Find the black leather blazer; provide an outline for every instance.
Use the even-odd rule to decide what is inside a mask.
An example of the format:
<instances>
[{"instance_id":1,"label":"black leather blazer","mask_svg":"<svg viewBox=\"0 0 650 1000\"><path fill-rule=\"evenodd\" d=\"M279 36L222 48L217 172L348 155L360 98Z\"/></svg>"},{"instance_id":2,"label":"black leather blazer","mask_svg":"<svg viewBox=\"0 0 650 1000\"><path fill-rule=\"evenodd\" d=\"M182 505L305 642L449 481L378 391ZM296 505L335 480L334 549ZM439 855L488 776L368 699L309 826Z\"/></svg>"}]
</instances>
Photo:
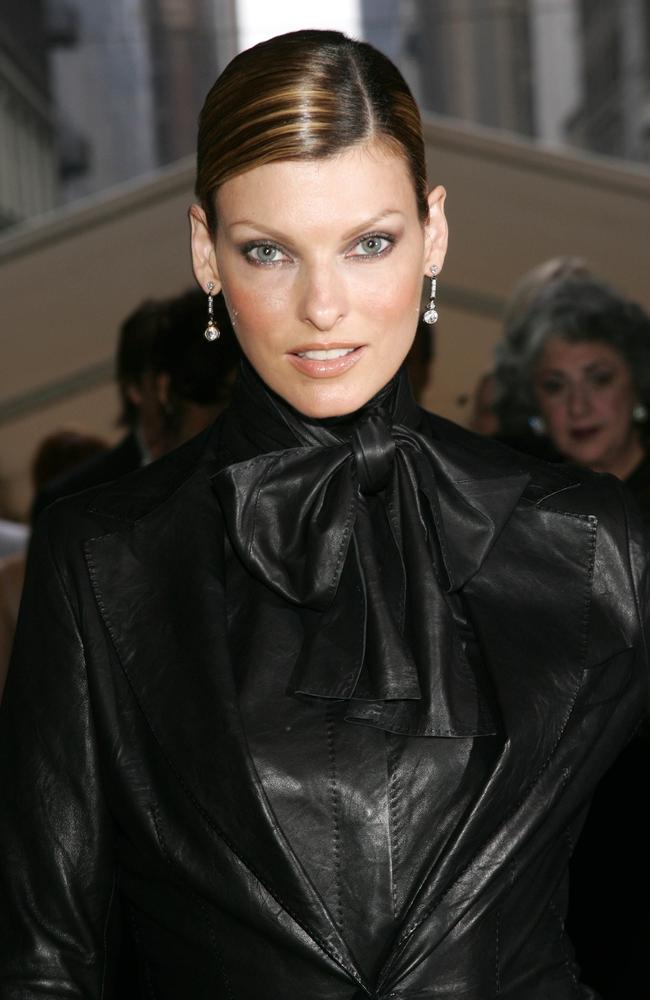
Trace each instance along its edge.
<instances>
[{"instance_id":1,"label":"black leather blazer","mask_svg":"<svg viewBox=\"0 0 650 1000\"><path fill-rule=\"evenodd\" d=\"M485 518L484 536L468 544L461 524L445 524L450 554L490 674L504 731L500 750L460 829L413 892L381 971L372 983L363 976L341 932L281 833L248 753L237 702L223 609L223 523L211 481L225 462L219 446L219 425L167 458L115 484L60 502L43 514L35 539L13 662L0 715L0 997L4 1000L113 997L118 923L126 911L139 953L147 995L162 1000L348 1000L365 997L419 1000L558 1000L591 995L580 987L562 929L566 864L593 787L631 735L644 710L647 671L642 619L646 606L644 541L615 481L528 460L433 417L428 428L459 491Z\"/></svg>"}]
</instances>

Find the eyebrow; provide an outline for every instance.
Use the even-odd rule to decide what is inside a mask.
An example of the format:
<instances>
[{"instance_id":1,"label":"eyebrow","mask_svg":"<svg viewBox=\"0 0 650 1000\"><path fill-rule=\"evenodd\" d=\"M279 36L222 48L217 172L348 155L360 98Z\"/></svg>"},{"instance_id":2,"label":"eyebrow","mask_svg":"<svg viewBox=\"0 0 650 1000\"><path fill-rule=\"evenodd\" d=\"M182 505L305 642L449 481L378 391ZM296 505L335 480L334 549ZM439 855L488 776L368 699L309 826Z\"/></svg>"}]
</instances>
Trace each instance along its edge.
<instances>
[{"instance_id":1,"label":"eyebrow","mask_svg":"<svg viewBox=\"0 0 650 1000\"><path fill-rule=\"evenodd\" d=\"M585 373L589 373L603 366L608 367L615 364L614 360L609 358L605 359L598 359L590 362L580 370ZM550 366L546 367L542 366L539 371L539 375L556 375L565 376L567 373L565 369Z\"/></svg>"},{"instance_id":2,"label":"eyebrow","mask_svg":"<svg viewBox=\"0 0 650 1000\"><path fill-rule=\"evenodd\" d=\"M404 213L398 209L387 209L367 219L361 221L346 232L343 237L343 242L352 238L357 234L373 227L393 216L405 217ZM275 229L256 220L244 218L235 220L226 227L229 231L238 226L247 226L282 241L287 239L286 235Z\"/></svg>"}]
</instances>

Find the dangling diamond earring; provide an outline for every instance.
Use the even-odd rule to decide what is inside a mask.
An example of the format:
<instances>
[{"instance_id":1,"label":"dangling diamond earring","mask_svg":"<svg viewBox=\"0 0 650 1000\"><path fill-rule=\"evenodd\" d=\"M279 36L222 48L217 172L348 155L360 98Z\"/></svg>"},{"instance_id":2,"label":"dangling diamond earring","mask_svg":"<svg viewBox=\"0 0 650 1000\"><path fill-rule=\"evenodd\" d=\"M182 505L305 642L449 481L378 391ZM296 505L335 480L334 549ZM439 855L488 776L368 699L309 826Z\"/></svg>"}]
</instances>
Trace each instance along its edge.
<instances>
[{"instance_id":1,"label":"dangling diamond earring","mask_svg":"<svg viewBox=\"0 0 650 1000\"><path fill-rule=\"evenodd\" d=\"M439 270L438 265L433 265L430 270L431 276L431 281L430 300L429 305L423 315L423 321L431 326L436 323L438 319L438 313L436 307L436 293L437 283L436 276Z\"/></svg>"},{"instance_id":2,"label":"dangling diamond earring","mask_svg":"<svg viewBox=\"0 0 650 1000\"><path fill-rule=\"evenodd\" d=\"M645 423L648 419L648 408L642 403L638 403L633 407L632 414L632 418L635 423Z\"/></svg>"},{"instance_id":3,"label":"dangling diamond earring","mask_svg":"<svg viewBox=\"0 0 650 1000\"><path fill-rule=\"evenodd\" d=\"M205 339L210 342L216 341L220 336L220 331L214 319L214 301L212 292L215 287L215 283L211 281L207 284L208 300L208 323L204 333Z\"/></svg>"}]
</instances>

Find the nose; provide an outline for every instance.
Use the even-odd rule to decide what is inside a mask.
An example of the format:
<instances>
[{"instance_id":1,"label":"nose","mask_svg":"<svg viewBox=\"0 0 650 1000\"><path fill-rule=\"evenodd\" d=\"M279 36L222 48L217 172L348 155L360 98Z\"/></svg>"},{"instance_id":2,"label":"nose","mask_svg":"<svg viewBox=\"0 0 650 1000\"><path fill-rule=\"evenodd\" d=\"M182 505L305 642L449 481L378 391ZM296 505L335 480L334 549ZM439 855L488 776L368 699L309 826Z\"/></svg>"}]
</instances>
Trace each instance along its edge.
<instances>
[{"instance_id":1,"label":"nose","mask_svg":"<svg viewBox=\"0 0 650 1000\"><path fill-rule=\"evenodd\" d=\"M325 332L333 329L347 311L347 295L343 277L334 266L321 264L306 268L301 278L300 312L302 321L319 331Z\"/></svg>"},{"instance_id":2,"label":"nose","mask_svg":"<svg viewBox=\"0 0 650 1000\"><path fill-rule=\"evenodd\" d=\"M590 410L591 399L590 390L585 384L577 383L570 387L568 394L567 407L570 418L578 419L584 416Z\"/></svg>"}]
</instances>

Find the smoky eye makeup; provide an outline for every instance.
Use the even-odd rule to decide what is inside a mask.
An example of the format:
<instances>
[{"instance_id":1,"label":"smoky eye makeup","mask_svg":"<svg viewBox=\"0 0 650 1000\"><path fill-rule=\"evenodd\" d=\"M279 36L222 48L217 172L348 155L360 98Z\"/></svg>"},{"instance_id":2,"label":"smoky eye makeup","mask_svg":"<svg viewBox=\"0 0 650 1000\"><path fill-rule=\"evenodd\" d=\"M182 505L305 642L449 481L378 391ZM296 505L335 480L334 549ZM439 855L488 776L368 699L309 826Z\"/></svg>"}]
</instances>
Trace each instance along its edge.
<instances>
[{"instance_id":1,"label":"smoky eye makeup","mask_svg":"<svg viewBox=\"0 0 650 1000\"><path fill-rule=\"evenodd\" d=\"M375 259L386 255L392 250L398 239L392 234L384 232L372 232L363 235L355 240L346 256L350 258L361 259Z\"/></svg>"},{"instance_id":2,"label":"smoky eye makeup","mask_svg":"<svg viewBox=\"0 0 650 1000\"><path fill-rule=\"evenodd\" d=\"M286 262L292 260L285 250L278 244L270 240L255 239L247 241L240 246L240 252L247 261L254 266L268 266Z\"/></svg>"}]
</instances>

